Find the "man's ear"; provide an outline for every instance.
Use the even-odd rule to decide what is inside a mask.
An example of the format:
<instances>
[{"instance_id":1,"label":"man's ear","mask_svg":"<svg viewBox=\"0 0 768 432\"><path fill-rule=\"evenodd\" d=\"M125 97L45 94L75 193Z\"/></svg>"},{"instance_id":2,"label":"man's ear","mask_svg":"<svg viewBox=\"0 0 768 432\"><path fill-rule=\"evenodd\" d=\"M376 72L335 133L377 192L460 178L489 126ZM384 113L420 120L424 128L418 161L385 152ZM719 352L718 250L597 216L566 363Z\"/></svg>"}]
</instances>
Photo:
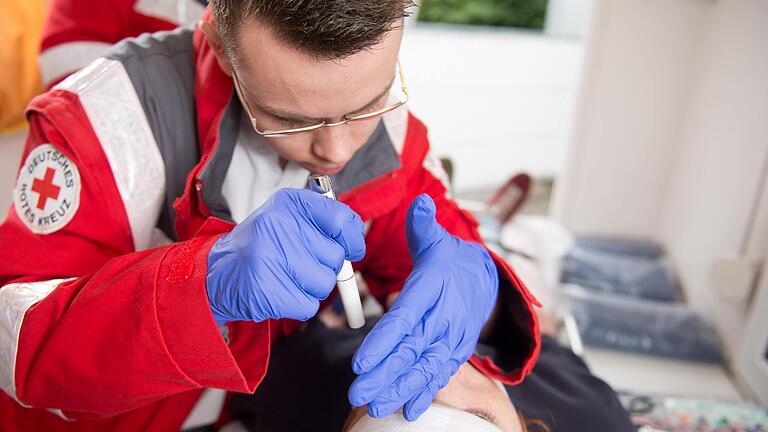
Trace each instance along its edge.
<instances>
[{"instance_id":1,"label":"man's ear","mask_svg":"<svg viewBox=\"0 0 768 432\"><path fill-rule=\"evenodd\" d=\"M208 22L202 19L198 24L198 25L210 45L213 49L218 63L220 67L228 76L232 77L232 66L224 52L224 50L221 44L221 40L215 28Z\"/></svg>"}]
</instances>

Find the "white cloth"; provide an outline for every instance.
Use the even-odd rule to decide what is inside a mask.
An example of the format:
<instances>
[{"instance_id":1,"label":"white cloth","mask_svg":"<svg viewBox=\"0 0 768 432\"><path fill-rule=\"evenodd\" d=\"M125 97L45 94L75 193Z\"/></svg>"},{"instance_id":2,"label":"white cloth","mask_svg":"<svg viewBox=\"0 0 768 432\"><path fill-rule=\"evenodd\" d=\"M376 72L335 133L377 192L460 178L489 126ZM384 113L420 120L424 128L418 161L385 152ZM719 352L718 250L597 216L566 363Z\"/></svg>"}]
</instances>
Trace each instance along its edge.
<instances>
[{"instance_id":1,"label":"white cloth","mask_svg":"<svg viewBox=\"0 0 768 432\"><path fill-rule=\"evenodd\" d=\"M266 140L255 132L247 115L242 114L237 140L231 161L222 186L222 193L228 204L234 223L240 223L265 202L279 188L304 188L309 175L308 171L292 161L288 162L284 168L280 167L279 156L266 141Z\"/></svg>"},{"instance_id":2,"label":"white cloth","mask_svg":"<svg viewBox=\"0 0 768 432\"><path fill-rule=\"evenodd\" d=\"M455 432L501 432L500 428L489 422L480 418L473 414L454 408L439 404L433 403L415 422L409 422L403 417L401 412L397 412L389 416L378 419L366 416L361 419L351 428L349 432L395 432L428 431Z\"/></svg>"}]
</instances>

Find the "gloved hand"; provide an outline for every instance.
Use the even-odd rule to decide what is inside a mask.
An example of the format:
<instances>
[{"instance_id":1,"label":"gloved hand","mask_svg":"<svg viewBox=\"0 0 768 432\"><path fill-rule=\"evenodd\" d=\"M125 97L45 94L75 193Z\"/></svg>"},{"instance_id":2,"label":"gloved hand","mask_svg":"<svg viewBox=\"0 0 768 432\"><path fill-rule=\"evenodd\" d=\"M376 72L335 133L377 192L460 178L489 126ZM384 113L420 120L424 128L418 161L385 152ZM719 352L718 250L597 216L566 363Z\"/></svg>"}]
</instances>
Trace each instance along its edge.
<instances>
[{"instance_id":1,"label":"gloved hand","mask_svg":"<svg viewBox=\"0 0 768 432\"><path fill-rule=\"evenodd\" d=\"M406 236L414 267L400 294L389 311L385 313L367 336L353 358L353 371L358 375L347 394L353 407L368 404L368 414L372 417L385 417L404 405L403 414L407 420L414 421L426 410L438 392L458 369L473 353L482 327L494 307L498 289L498 273L490 255L481 245L465 241L448 233L435 219L435 205L429 196L422 194L411 203L407 213Z\"/></svg>"},{"instance_id":2,"label":"gloved hand","mask_svg":"<svg viewBox=\"0 0 768 432\"><path fill-rule=\"evenodd\" d=\"M208 298L214 318L219 324L236 320L262 321L271 318L288 318L305 320L315 315L319 307L319 301L327 297L336 284L336 276L340 270L344 259L359 261L365 254L364 226L359 216L346 205L311 191L299 189L281 189L276 192L260 207L228 234L217 240L209 253L206 285Z\"/></svg>"}]
</instances>

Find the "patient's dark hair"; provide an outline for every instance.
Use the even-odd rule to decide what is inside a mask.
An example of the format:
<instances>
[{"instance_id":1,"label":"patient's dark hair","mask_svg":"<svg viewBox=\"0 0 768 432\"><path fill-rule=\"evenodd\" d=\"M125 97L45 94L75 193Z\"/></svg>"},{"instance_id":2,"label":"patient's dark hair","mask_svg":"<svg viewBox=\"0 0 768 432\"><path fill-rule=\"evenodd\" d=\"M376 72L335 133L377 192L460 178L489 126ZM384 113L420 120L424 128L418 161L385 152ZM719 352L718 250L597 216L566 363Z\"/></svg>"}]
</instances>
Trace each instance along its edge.
<instances>
[{"instance_id":1,"label":"patient's dark hair","mask_svg":"<svg viewBox=\"0 0 768 432\"><path fill-rule=\"evenodd\" d=\"M337 59L347 57L377 44L393 26L397 22L411 13L407 10L414 4L411 0L210 0L210 5L225 52L230 58L234 58L236 37L241 25L249 20L256 20L271 29L277 37L291 46L320 59Z\"/></svg>"}]
</instances>

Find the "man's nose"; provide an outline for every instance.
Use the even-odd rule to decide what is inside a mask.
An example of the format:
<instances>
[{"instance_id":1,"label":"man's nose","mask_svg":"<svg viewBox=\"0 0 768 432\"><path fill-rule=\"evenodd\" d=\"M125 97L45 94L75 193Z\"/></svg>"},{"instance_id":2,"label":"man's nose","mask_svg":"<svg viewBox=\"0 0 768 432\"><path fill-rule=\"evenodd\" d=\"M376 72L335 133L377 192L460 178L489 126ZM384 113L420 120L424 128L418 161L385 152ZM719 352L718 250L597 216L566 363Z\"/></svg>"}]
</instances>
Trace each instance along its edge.
<instances>
[{"instance_id":1,"label":"man's nose","mask_svg":"<svg viewBox=\"0 0 768 432\"><path fill-rule=\"evenodd\" d=\"M316 131L313 138L312 149L313 153L319 158L333 164L340 164L348 162L352 155L353 148L352 135L348 125L344 124L338 126L322 128Z\"/></svg>"}]
</instances>

